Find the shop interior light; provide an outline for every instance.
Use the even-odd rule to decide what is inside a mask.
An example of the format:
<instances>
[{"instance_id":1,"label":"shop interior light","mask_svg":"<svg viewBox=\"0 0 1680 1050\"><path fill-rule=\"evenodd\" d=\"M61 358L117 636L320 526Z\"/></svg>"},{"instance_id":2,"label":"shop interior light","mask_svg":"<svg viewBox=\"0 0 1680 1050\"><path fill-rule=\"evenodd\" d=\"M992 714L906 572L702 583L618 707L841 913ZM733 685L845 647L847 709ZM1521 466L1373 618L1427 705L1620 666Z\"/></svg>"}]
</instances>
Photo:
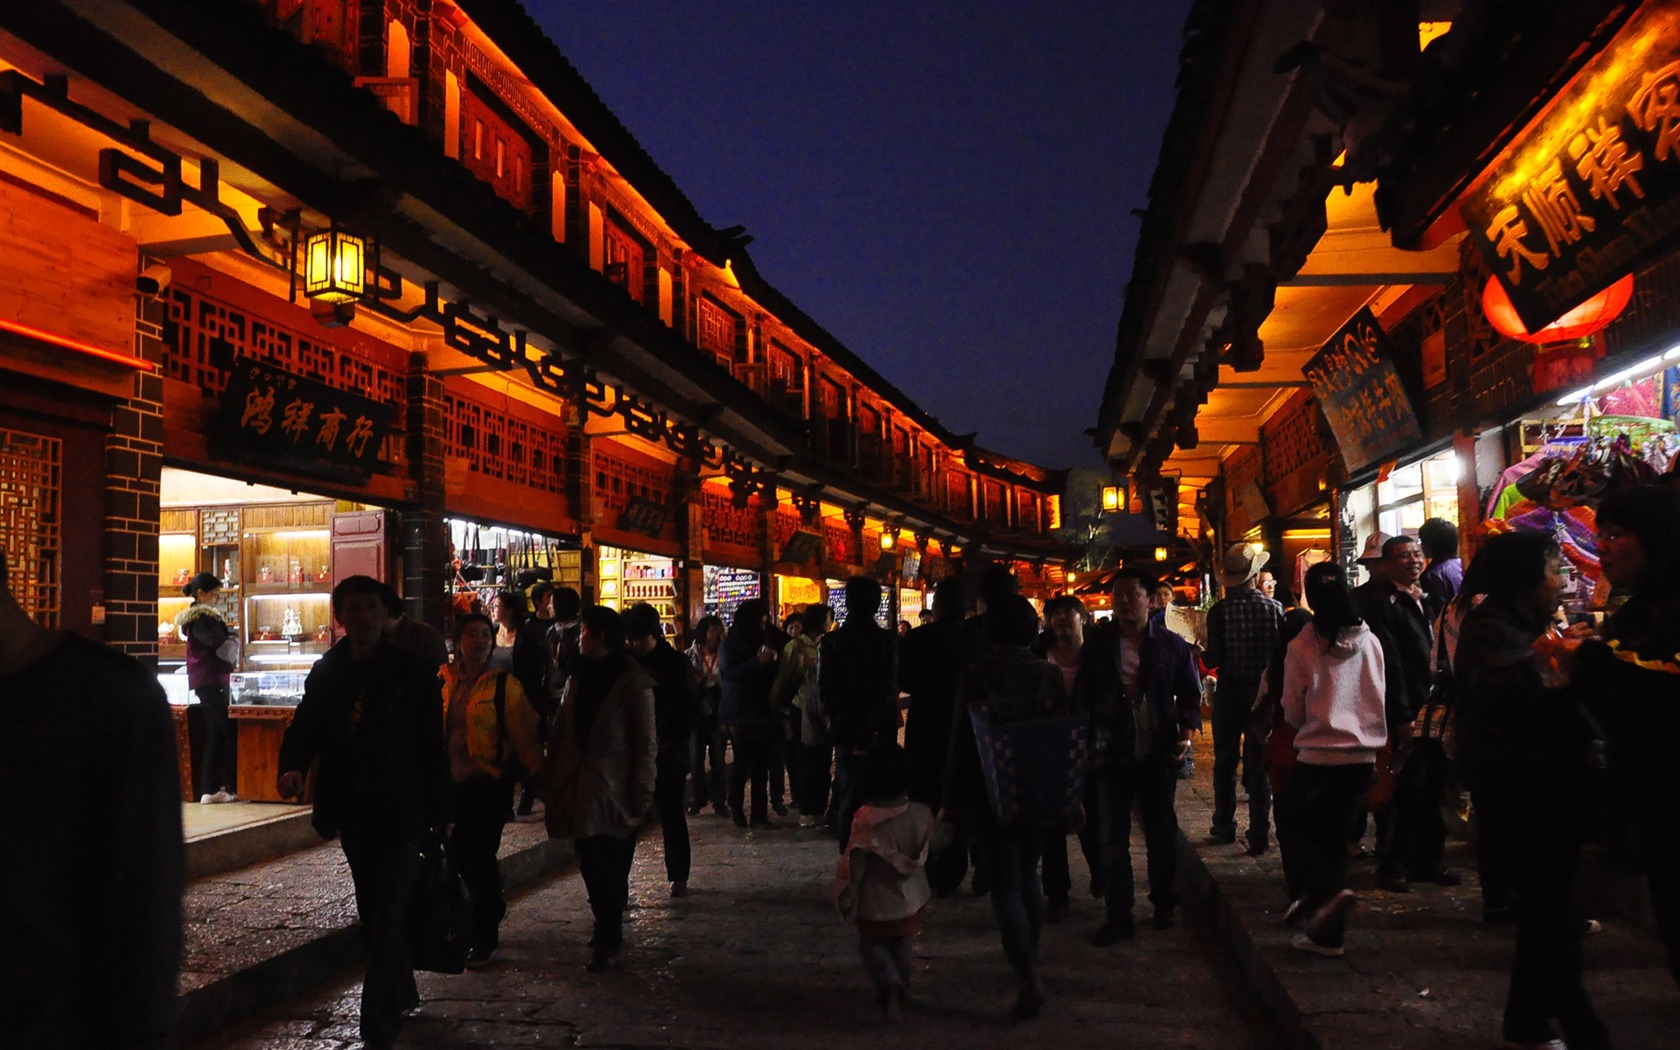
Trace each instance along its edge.
<instances>
[{"instance_id":1,"label":"shop interior light","mask_svg":"<svg viewBox=\"0 0 1680 1050\"><path fill-rule=\"evenodd\" d=\"M365 243L361 237L346 232L334 224L326 230L309 236L305 246L305 295L312 299L333 303L353 302L363 294L365 285Z\"/></svg>"},{"instance_id":2,"label":"shop interior light","mask_svg":"<svg viewBox=\"0 0 1680 1050\"><path fill-rule=\"evenodd\" d=\"M1566 407L1574 405L1598 392L1616 387L1631 380L1642 378L1647 374L1656 372L1668 362L1680 359L1680 345L1661 355L1655 355L1598 381L1590 386L1577 389L1561 397L1555 404Z\"/></svg>"}]
</instances>

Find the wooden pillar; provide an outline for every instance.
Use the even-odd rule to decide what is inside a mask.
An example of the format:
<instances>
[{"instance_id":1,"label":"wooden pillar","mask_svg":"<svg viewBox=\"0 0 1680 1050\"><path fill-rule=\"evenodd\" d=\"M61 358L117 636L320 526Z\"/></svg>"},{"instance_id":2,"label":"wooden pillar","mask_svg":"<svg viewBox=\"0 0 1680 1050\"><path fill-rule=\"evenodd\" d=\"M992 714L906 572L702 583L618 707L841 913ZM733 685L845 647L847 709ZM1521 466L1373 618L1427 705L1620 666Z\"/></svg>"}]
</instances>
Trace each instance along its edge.
<instances>
[{"instance_id":1,"label":"wooden pillar","mask_svg":"<svg viewBox=\"0 0 1680 1050\"><path fill-rule=\"evenodd\" d=\"M403 552L403 576L401 587L406 612L413 620L443 627L449 599L448 537L444 519L445 495L444 486L445 438L443 380L429 373L424 353L410 354L407 395L409 477L415 494L412 504L400 512L400 541Z\"/></svg>"},{"instance_id":2,"label":"wooden pillar","mask_svg":"<svg viewBox=\"0 0 1680 1050\"><path fill-rule=\"evenodd\" d=\"M1453 447L1458 463L1457 497L1460 540L1460 557L1467 565L1479 547L1481 538L1482 510L1477 480L1478 474L1476 438L1470 431L1461 428L1454 430Z\"/></svg>"}]
</instances>

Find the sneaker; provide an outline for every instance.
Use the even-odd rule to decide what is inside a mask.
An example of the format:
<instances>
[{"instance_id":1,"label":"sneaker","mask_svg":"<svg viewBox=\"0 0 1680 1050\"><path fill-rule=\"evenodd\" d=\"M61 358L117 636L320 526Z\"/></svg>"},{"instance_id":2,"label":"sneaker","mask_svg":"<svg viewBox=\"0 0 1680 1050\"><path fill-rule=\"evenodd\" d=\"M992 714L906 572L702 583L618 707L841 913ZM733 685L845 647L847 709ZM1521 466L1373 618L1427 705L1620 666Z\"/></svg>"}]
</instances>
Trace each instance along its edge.
<instances>
[{"instance_id":1,"label":"sneaker","mask_svg":"<svg viewBox=\"0 0 1680 1050\"><path fill-rule=\"evenodd\" d=\"M1344 889L1314 913L1306 928L1309 933L1315 930L1320 930L1344 916L1357 901L1357 896L1352 890Z\"/></svg>"},{"instance_id":2,"label":"sneaker","mask_svg":"<svg viewBox=\"0 0 1680 1050\"><path fill-rule=\"evenodd\" d=\"M1584 935L1591 935L1601 933L1604 928L1599 920L1591 918L1582 919L1581 926L1581 933Z\"/></svg>"},{"instance_id":3,"label":"sneaker","mask_svg":"<svg viewBox=\"0 0 1680 1050\"><path fill-rule=\"evenodd\" d=\"M1209 839L1214 844L1234 844L1237 836L1235 826L1214 825L1210 828Z\"/></svg>"},{"instance_id":4,"label":"sneaker","mask_svg":"<svg viewBox=\"0 0 1680 1050\"><path fill-rule=\"evenodd\" d=\"M1282 924L1289 927L1297 927L1305 920L1308 901L1307 896L1301 896L1290 902L1282 916Z\"/></svg>"},{"instance_id":5,"label":"sneaker","mask_svg":"<svg viewBox=\"0 0 1680 1050\"><path fill-rule=\"evenodd\" d=\"M1324 945L1316 941L1307 933L1296 933L1291 939L1290 943L1292 948L1330 958L1339 958L1345 955L1344 947Z\"/></svg>"},{"instance_id":6,"label":"sneaker","mask_svg":"<svg viewBox=\"0 0 1680 1050\"><path fill-rule=\"evenodd\" d=\"M225 789L221 789L212 796L212 801L219 803L230 803L239 801L238 796L234 793Z\"/></svg>"},{"instance_id":7,"label":"sneaker","mask_svg":"<svg viewBox=\"0 0 1680 1050\"><path fill-rule=\"evenodd\" d=\"M1376 883L1383 891L1402 894L1409 893L1409 881L1406 876L1396 875L1380 875Z\"/></svg>"},{"instance_id":8,"label":"sneaker","mask_svg":"<svg viewBox=\"0 0 1680 1050\"><path fill-rule=\"evenodd\" d=\"M1106 922L1091 935L1091 945L1098 947L1105 947L1113 945L1123 939L1128 939L1135 936L1135 926L1132 917L1128 916L1122 920L1111 920Z\"/></svg>"},{"instance_id":9,"label":"sneaker","mask_svg":"<svg viewBox=\"0 0 1680 1050\"><path fill-rule=\"evenodd\" d=\"M778 816L786 818L789 814L789 808L782 802L776 801L771 804L772 811Z\"/></svg>"},{"instance_id":10,"label":"sneaker","mask_svg":"<svg viewBox=\"0 0 1680 1050\"><path fill-rule=\"evenodd\" d=\"M616 948L611 948L604 946L596 946L593 950L591 956L585 967L588 972L598 974L607 972L618 957L620 951Z\"/></svg>"},{"instance_id":11,"label":"sneaker","mask_svg":"<svg viewBox=\"0 0 1680 1050\"><path fill-rule=\"evenodd\" d=\"M807 815L802 815L798 821L798 827L804 829L816 828L820 824L818 817Z\"/></svg>"},{"instance_id":12,"label":"sneaker","mask_svg":"<svg viewBox=\"0 0 1680 1050\"><path fill-rule=\"evenodd\" d=\"M208 805L217 802L218 800L213 794L205 793L200 797L199 802L202 805Z\"/></svg>"},{"instance_id":13,"label":"sneaker","mask_svg":"<svg viewBox=\"0 0 1680 1050\"><path fill-rule=\"evenodd\" d=\"M698 816L704 807L704 803L695 803L687 806L687 815L691 817Z\"/></svg>"},{"instance_id":14,"label":"sneaker","mask_svg":"<svg viewBox=\"0 0 1680 1050\"><path fill-rule=\"evenodd\" d=\"M475 947L469 951L466 957L465 964L468 968L482 968L491 962L495 952L495 948L481 948Z\"/></svg>"},{"instance_id":15,"label":"sneaker","mask_svg":"<svg viewBox=\"0 0 1680 1050\"><path fill-rule=\"evenodd\" d=\"M678 880L670 883L669 892L670 897L675 898L682 898L687 896L687 885L686 880Z\"/></svg>"}]
</instances>

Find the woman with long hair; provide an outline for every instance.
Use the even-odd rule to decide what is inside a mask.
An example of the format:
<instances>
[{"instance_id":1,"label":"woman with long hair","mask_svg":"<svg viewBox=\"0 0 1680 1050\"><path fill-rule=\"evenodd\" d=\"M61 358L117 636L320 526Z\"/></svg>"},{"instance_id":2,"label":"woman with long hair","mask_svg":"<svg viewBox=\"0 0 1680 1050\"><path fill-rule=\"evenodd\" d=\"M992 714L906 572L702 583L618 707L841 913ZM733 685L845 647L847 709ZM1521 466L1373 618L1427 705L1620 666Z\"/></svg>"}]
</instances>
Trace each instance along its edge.
<instances>
[{"instance_id":1,"label":"woman with long hair","mask_svg":"<svg viewBox=\"0 0 1680 1050\"><path fill-rule=\"evenodd\" d=\"M654 681L626 654L624 626L617 610L593 605L582 611L577 663L566 684L550 742L550 759L542 780L547 830L551 837L571 837L595 922L587 970L604 973L617 958L623 943L623 918L628 900L628 883L637 830L652 803L656 780L657 738Z\"/></svg>"},{"instance_id":2,"label":"woman with long hair","mask_svg":"<svg viewBox=\"0 0 1680 1050\"><path fill-rule=\"evenodd\" d=\"M778 653L767 630L770 609L765 599L751 599L738 606L733 623L722 644L720 658L722 685L718 716L721 731L729 739L734 758L729 781L729 802L731 815L737 827L776 828L768 816L768 774L770 735L775 728L771 703L771 689L777 673ZM748 784L751 788L751 815L745 810Z\"/></svg>"},{"instance_id":3,"label":"woman with long hair","mask_svg":"<svg viewBox=\"0 0 1680 1050\"><path fill-rule=\"evenodd\" d=\"M513 588L500 588L495 593L490 603L488 615L495 627L495 644L491 658L491 668L500 671L514 671L513 654L521 629L527 618L527 604L523 592Z\"/></svg>"},{"instance_id":4,"label":"woman with long hair","mask_svg":"<svg viewBox=\"0 0 1680 1050\"><path fill-rule=\"evenodd\" d=\"M452 786L455 822L450 841L450 853L472 898L473 942L466 961L472 966L486 965L499 945L499 923L506 912L497 857L517 778L536 772L542 757L537 714L518 679L507 671L491 669L491 658L496 647L495 631L490 619L480 613L458 617L453 630L456 658L443 667L443 722Z\"/></svg>"},{"instance_id":5,"label":"woman with long hair","mask_svg":"<svg viewBox=\"0 0 1680 1050\"><path fill-rule=\"evenodd\" d=\"M1554 618L1568 581L1559 545L1545 532L1517 531L1491 537L1475 556L1469 575L1486 596L1465 618L1455 656L1460 770L1470 785L1482 840L1510 859L1510 902L1516 914L1516 943L1502 1027L1508 1045L1526 1047L1555 1046L1554 1016L1571 1050L1604 1050L1610 1040L1582 985L1581 923L1573 906L1574 885L1587 818L1587 778L1595 733L1565 683L1573 650L1586 629L1556 630Z\"/></svg>"},{"instance_id":6,"label":"woman with long hair","mask_svg":"<svg viewBox=\"0 0 1680 1050\"><path fill-rule=\"evenodd\" d=\"M1296 766L1289 786L1304 897L1292 911L1309 916L1304 931L1291 938L1296 949L1330 957L1342 957L1346 915L1356 898L1347 885L1348 858L1345 846L1347 829L1355 824L1372 777L1377 752L1388 742L1384 709L1385 668L1381 644L1357 613L1341 566L1324 562L1308 570L1304 589L1314 617L1287 646L1279 699L1284 720L1295 729Z\"/></svg>"},{"instance_id":7,"label":"woman with long hair","mask_svg":"<svg viewBox=\"0 0 1680 1050\"><path fill-rule=\"evenodd\" d=\"M231 696L232 646L228 625L214 603L223 583L210 572L200 572L181 588L193 602L175 618L176 626L187 644L186 665L188 685L196 695L202 717L203 740L199 757L198 774L201 804L238 802L233 783L234 734L229 712Z\"/></svg>"}]
</instances>

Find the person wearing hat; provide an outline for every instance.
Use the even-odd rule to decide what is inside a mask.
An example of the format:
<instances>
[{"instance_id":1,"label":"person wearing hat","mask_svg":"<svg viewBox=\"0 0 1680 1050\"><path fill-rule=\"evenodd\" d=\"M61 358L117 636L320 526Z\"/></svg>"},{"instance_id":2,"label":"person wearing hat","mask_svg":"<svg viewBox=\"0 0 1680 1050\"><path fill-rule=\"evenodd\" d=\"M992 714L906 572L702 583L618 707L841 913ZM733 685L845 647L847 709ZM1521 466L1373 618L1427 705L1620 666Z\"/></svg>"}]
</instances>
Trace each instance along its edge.
<instances>
[{"instance_id":1,"label":"person wearing hat","mask_svg":"<svg viewBox=\"0 0 1680 1050\"><path fill-rule=\"evenodd\" d=\"M1386 532L1376 531L1367 536L1366 542L1357 563L1366 570L1369 578L1355 589L1356 602L1360 600L1360 592L1380 584L1384 578L1383 548L1391 537Z\"/></svg>"},{"instance_id":2,"label":"person wearing hat","mask_svg":"<svg viewBox=\"0 0 1680 1050\"><path fill-rule=\"evenodd\" d=\"M198 572L181 589L192 602L176 617L175 624L186 645L186 667L188 686L195 693L202 718L203 738L198 766L200 804L207 804L239 801L233 790L234 734L229 712L231 681L237 644L215 603L223 582L210 572Z\"/></svg>"},{"instance_id":3,"label":"person wearing hat","mask_svg":"<svg viewBox=\"0 0 1680 1050\"><path fill-rule=\"evenodd\" d=\"M1259 687L1283 624L1283 606L1258 591L1258 576L1269 559L1269 552L1246 543L1235 543L1224 554L1222 579L1228 594L1210 608L1207 619L1208 644L1203 661L1217 669L1218 681L1212 712L1214 747L1214 804L1210 836L1215 843L1235 843L1236 774L1240 756L1249 805L1248 852L1255 856L1268 849L1270 793L1260 758L1272 719L1270 706L1259 712L1253 710Z\"/></svg>"}]
</instances>

